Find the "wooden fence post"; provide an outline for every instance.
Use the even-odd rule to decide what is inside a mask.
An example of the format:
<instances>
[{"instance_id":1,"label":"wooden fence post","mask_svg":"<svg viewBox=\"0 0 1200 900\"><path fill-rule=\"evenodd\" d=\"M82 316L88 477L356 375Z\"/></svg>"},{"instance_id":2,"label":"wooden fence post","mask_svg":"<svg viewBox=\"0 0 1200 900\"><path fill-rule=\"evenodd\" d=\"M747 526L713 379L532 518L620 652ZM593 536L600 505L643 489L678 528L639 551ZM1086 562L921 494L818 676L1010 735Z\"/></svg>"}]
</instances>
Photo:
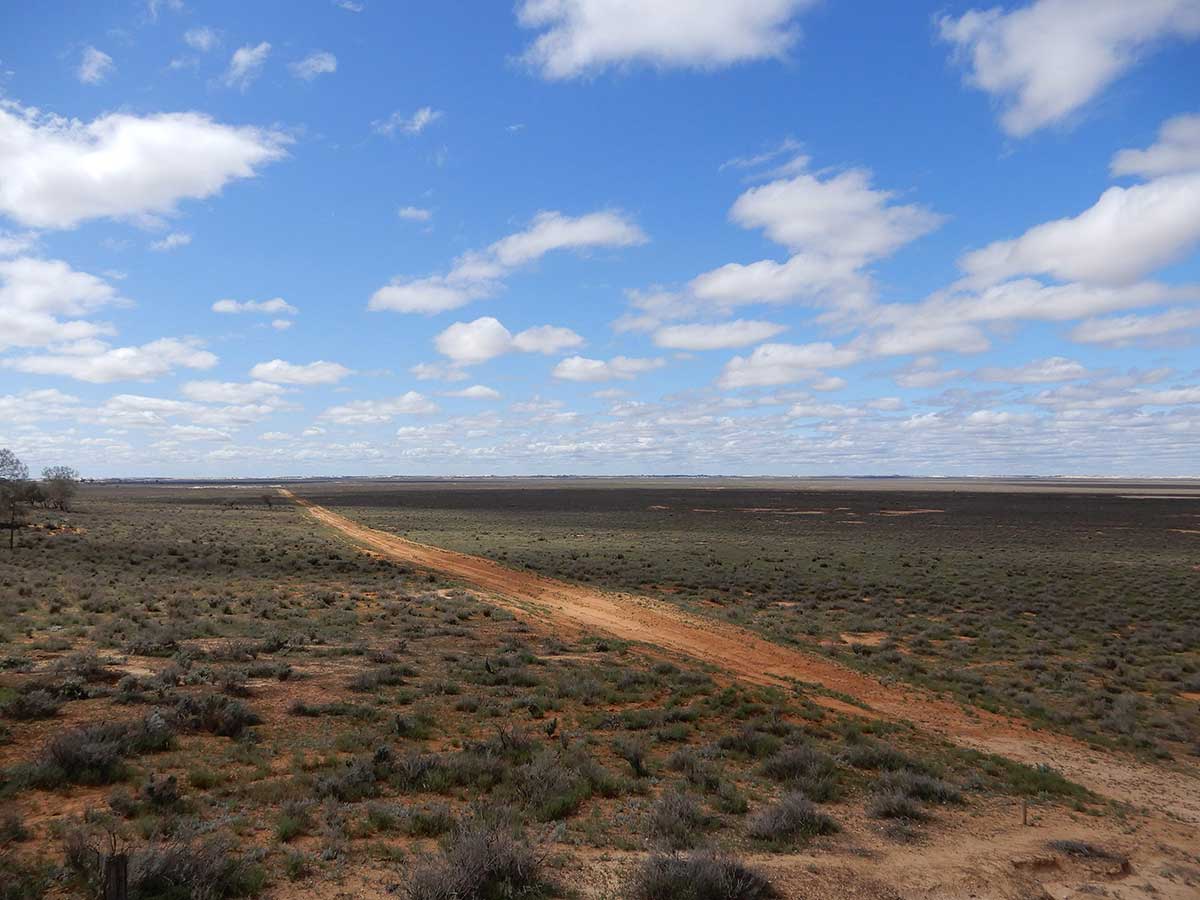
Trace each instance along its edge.
<instances>
[{"instance_id":1,"label":"wooden fence post","mask_svg":"<svg viewBox=\"0 0 1200 900\"><path fill-rule=\"evenodd\" d=\"M107 854L104 861L104 873L103 900L128 900L128 856L123 853Z\"/></svg>"}]
</instances>

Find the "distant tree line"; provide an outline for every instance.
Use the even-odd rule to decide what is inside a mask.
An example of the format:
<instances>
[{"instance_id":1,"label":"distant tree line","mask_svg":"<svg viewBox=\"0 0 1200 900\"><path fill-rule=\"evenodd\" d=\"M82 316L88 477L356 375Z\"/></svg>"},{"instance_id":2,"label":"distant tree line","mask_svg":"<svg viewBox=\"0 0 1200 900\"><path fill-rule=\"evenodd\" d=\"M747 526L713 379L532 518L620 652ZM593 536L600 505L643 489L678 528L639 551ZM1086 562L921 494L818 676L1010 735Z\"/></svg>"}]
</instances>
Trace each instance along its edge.
<instances>
[{"instance_id":1,"label":"distant tree line","mask_svg":"<svg viewBox=\"0 0 1200 900\"><path fill-rule=\"evenodd\" d=\"M9 532L10 551L15 547L15 535L24 520L26 510L37 506L64 511L69 511L71 501L77 492L80 476L76 470L68 466L53 466L44 468L41 480L31 480L28 468L9 448L0 448L0 528L6 528Z\"/></svg>"}]
</instances>

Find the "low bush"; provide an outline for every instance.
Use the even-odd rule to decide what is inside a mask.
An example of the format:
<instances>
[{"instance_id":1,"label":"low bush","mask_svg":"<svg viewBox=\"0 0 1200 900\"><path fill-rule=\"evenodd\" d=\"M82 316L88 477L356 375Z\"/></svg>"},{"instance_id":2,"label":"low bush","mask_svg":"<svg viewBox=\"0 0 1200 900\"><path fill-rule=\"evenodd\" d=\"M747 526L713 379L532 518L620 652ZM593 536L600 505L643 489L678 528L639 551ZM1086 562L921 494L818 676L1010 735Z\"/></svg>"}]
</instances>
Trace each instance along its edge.
<instances>
[{"instance_id":1,"label":"low bush","mask_svg":"<svg viewBox=\"0 0 1200 900\"><path fill-rule=\"evenodd\" d=\"M181 727L190 730L207 732L219 736L237 738L248 728L260 723L261 719L240 701L221 694L210 693L202 696L183 696L177 702L173 713Z\"/></svg>"},{"instance_id":2,"label":"low bush","mask_svg":"<svg viewBox=\"0 0 1200 900\"><path fill-rule=\"evenodd\" d=\"M143 785L140 791L140 796L143 802L154 809L169 809L177 806L180 801L177 778L173 775L158 777L151 775Z\"/></svg>"},{"instance_id":3,"label":"low bush","mask_svg":"<svg viewBox=\"0 0 1200 900\"><path fill-rule=\"evenodd\" d=\"M736 733L723 736L718 740L718 745L721 749L736 755L759 759L763 759L772 755L778 750L782 742L777 736L764 732L752 727L747 727Z\"/></svg>"},{"instance_id":4,"label":"low bush","mask_svg":"<svg viewBox=\"0 0 1200 900\"><path fill-rule=\"evenodd\" d=\"M378 782L389 777L392 773L392 761L390 751L382 747L373 757L357 757L347 760L343 767L336 772L318 779L315 785L315 792L322 797L331 797L342 802L353 802L377 796L379 791Z\"/></svg>"},{"instance_id":5,"label":"low bush","mask_svg":"<svg viewBox=\"0 0 1200 900\"><path fill-rule=\"evenodd\" d=\"M820 810L806 797L799 793L791 793L784 796L777 802L753 815L747 824L747 834L757 840L779 843L792 842L802 838L837 833L841 828L834 819Z\"/></svg>"},{"instance_id":6,"label":"low bush","mask_svg":"<svg viewBox=\"0 0 1200 900\"><path fill-rule=\"evenodd\" d=\"M435 837L448 833L454 828L456 821L449 807L443 803L432 803L407 809L400 814L397 824L401 830L413 837Z\"/></svg>"},{"instance_id":7,"label":"low bush","mask_svg":"<svg viewBox=\"0 0 1200 900\"><path fill-rule=\"evenodd\" d=\"M960 791L954 786L943 780L924 774L903 770L885 773L878 783L879 790L885 793L892 792L899 792L910 798L932 803L951 804L961 803L963 799Z\"/></svg>"},{"instance_id":8,"label":"low bush","mask_svg":"<svg viewBox=\"0 0 1200 900\"><path fill-rule=\"evenodd\" d=\"M360 672L349 680L348 687L351 691L364 693L373 691L386 686L399 686L405 684L406 678L414 676L416 672L410 667L402 665L388 665L377 669Z\"/></svg>"},{"instance_id":9,"label":"low bush","mask_svg":"<svg viewBox=\"0 0 1200 900\"><path fill-rule=\"evenodd\" d=\"M301 835L308 833L312 826L311 811L311 803L305 801L289 800L282 804L275 828L275 834L280 842L286 843Z\"/></svg>"},{"instance_id":10,"label":"low bush","mask_svg":"<svg viewBox=\"0 0 1200 900\"><path fill-rule=\"evenodd\" d=\"M918 801L899 790L889 790L877 794L867 806L867 814L875 818L888 819L899 819L909 821L921 821L929 817Z\"/></svg>"},{"instance_id":11,"label":"low bush","mask_svg":"<svg viewBox=\"0 0 1200 900\"><path fill-rule=\"evenodd\" d=\"M822 802L833 800L837 792L837 765L831 756L806 745L792 745L784 748L767 759L762 766L763 774L774 780L786 783L791 789L803 792L811 801Z\"/></svg>"},{"instance_id":12,"label":"low bush","mask_svg":"<svg viewBox=\"0 0 1200 900\"><path fill-rule=\"evenodd\" d=\"M649 857L635 872L625 888L624 895L633 900L767 900L780 896L764 876L732 858L705 852L687 856L655 854Z\"/></svg>"},{"instance_id":13,"label":"low bush","mask_svg":"<svg viewBox=\"0 0 1200 900\"><path fill-rule=\"evenodd\" d=\"M46 690L37 689L18 695L0 708L0 714L7 718L17 720L34 720L50 718L55 716L59 710L60 702Z\"/></svg>"},{"instance_id":14,"label":"low bush","mask_svg":"<svg viewBox=\"0 0 1200 900\"><path fill-rule=\"evenodd\" d=\"M692 795L676 791L669 791L662 794L652 808L649 821L649 831L654 841L671 850L682 850L694 847L704 832L712 823L711 817L705 813L696 799Z\"/></svg>"},{"instance_id":15,"label":"low bush","mask_svg":"<svg viewBox=\"0 0 1200 900\"><path fill-rule=\"evenodd\" d=\"M143 719L131 722L109 722L84 727L59 734L46 743L39 758L24 774L27 782L37 787L50 788L66 783L85 784L110 784L124 779L127 774L126 757L164 751L173 745L174 731L159 713L152 712Z\"/></svg>"},{"instance_id":16,"label":"low bush","mask_svg":"<svg viewBox=\"0 0 1200 900\"><path fill-rule=\"evenodd\" d=\"M674 752L667 761L668 768L682 774L690 783L707 792L714 792L720 790L722 783L720 774L714 761L705 757L693 747L684 747Z\"/></svg>"},{"instance_id":17,"label":"low bush","mask_svg":"<svg viewBox=\"0 0 1200 900\"><path fill-rule=\"evenodd\" d=\"M51 866L22 859L13 854L0 853L0 900L40 900L47 895L55 880L55 871Z\"/></svg>"},{"instance_id":18,"label":"low bush","mask_svg":"<svg viewBox=\"0 0 1200 900\"><path fill-rule=\"evenodd\" d=\"M265 881L265 874L254 855L239 853L230 841L222 839L182 840L137 848L129 855L128 884L130 900L164 900L168 898L188 898L192 900L217 900L255 895L260 892ZM68 869L84 884L97 892L102 876L102 854L82 828L68 832L64 840L64 850Z\"/></svg>"},{"instance_id":19,"label":"low bush","mask_svg":"<svg viewBox=\"0 0 1200 900\"><path fill-rule=\"evenodd\" d=\"M907 770L914 772L927 772L926 766L893 747L873 741L862 741L849 744L841 754L841 760L855 768L886 771Z\"/></svg>"},{"instance_id":20,"label":"low bush","mask_svg":"<svg viewBox=\"0 0 1200 900\"><path fill-rule=\"evenodd\" d=\"M540 821L554 821L570 816L591 794L591 787L585 779L564 764L558 753L547 748L530 762L517 768L514 777L515 791L534 818Z\"/></svg>"},{"instance_id":21,"label":"low bush","mask_svg":"<svg viewBox=\"0 0 1200 900\"><path fill-rule=\"evenodd\" d=\"M439 859L428 861L415 869L407 887L408 900L490 900L495 897L510 900L533 900L553 895L553 885L545 878L543 857L528 844L524 838L499 821L503 816L493 818L479 815L472 821L459 827L445 844Z\"/></svg>"},{"instance_id":22,"label":"low bush","mask_svg":"<svg viewBox=\"0 0 1200 900\"><path fill-rule=\"evenodd\" d=\"M1085 859L1090 859L1128 863L1128 858L1124 854L1084 841L1063 839L1065 840L1054 840L1047 842L1046 847L1052 851L1076 858Z\"/></svg>"},{"instance_id":23,"label":"low bush","mask_svg":"<svg viewBox=\"0 0 1200 900\"><path fill-rule=\"evenodd\" d=\"M19 814L13 809L0 816L0 849L12 844L19 843L29 838L29 832Z\"/></svg>"},{"instance_id":24,"label":"low bush","mask_svg":"<svg viewBox=\"0 0 1200 900\"><path fill-rule=\"evenodd\" d=\"M342 702L334 702L322 704L309 704L301 700L296 700L288 708L288 714L296 716L314 718L327 716L334 717L345 717L363 721L370 721L380 718L380 712L374 708Z\"/></svg>"},{"instance_id":25,"label":"low bush","mask_svg":"<svg viewBox=\"0 0 1200 900\"><path fill-rule=\"evenodd\" d=\"M630 765L636 778L643 778L650 774L646 763L648 749L646 744L643 740L634 738L621 738L613 743L614 753Z\"/></svg>"}]
</instances>

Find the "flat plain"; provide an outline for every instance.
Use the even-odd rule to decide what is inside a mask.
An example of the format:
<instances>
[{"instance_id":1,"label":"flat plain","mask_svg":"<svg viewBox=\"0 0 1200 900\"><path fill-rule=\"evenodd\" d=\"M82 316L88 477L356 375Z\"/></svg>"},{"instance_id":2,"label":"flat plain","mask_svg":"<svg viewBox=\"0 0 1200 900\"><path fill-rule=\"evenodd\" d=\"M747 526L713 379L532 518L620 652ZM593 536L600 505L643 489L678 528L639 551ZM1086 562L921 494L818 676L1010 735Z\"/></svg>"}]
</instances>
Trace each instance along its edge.
<instances>
[{"instance_id":1,"label":"flat plain","mask_svg":"<svg viewBox=\"0 0 1200 900\"><path fill-rule=\"evenodd\" d=\"M366 896L797 897L1195 896L1200 880L1196 778L1200 739L1200 497L1194 484L540 479L525 481L288 483L297 503L269 485L88 485L71 513L39 514L0 561L1 896L86 895L97 887L96 850L116 840L132 854L136 896ZM482 863L507 887L457 883Z\"/></svg>"}]
</instances>

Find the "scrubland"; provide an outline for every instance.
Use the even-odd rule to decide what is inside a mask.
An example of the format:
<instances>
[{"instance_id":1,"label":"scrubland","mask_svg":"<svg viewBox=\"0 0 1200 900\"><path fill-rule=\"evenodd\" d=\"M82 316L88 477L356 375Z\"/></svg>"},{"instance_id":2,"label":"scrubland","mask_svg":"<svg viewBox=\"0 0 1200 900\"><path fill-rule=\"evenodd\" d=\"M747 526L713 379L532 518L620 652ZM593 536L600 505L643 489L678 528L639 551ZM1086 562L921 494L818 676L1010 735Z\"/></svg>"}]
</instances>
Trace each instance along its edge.
<instances>
[{"instance_id":1,"label":"scrubland","mask_svg":"<svg viewBox=\"0 0 1200 900\"><path fill-rule=\"evenodd\" d=\"M131 897L337 896L685 898L901 895L897 873L971 835L1010 834L1024 802L1044 828L1020 840L1082 878L1119 879L1142 820L1054 771L963 748L909 725L814 702L816 688L743 684L707 664L584 630L547 627L459 584L361 551L316 526L300 507L232 488L88 487L71 513L40 515L0 561L0 897L93 896L105 853L129 853ZM782 498L611 491L480 496L311 487L305 495L383 528L592 584L651 593L885 675L1023 714L1100 742L1179 761L1196 748L1195 705L1179 698L1197 688L1196 581L1184 536L1123 534L1105 518L1048 543L1056 518L1039 535L951 498L888 498L889 507L947 508L944 513L872 518L874 499L823 498L821 517L763 512ZM1191 885L1185 846L1178 871L1157 871L1158 885ZM1002 860L1010 883L1024 886L1036 870Z\"/></svg>"}]
</instances>

